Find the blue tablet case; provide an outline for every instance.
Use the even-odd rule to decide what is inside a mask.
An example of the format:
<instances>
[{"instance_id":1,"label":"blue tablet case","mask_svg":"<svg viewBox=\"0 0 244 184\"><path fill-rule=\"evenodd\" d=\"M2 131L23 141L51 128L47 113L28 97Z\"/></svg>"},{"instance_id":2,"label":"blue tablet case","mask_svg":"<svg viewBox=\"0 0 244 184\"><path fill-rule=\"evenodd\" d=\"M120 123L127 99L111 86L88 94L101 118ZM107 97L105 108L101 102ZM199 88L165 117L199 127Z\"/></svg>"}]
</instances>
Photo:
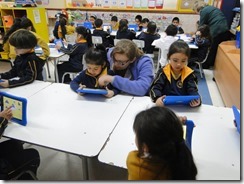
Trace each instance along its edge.
<instances>
[{"instance_id":1,"label":"blue tablet case","mask_svg":"<svg viewBox=\"0 0 244 184\"><path fill-rule=\"evenodd\" d=\"M137 26L138 28L137 24L130 24L129 23L128 28L134 30L136 33L137 31Z\"/></svg>"},{"instance_id":2,"label":"blue tablet case","mask_svg":"<svg viewBox=\"0 0 244 184\"><path fill-rule=\"evenodd\" d=\"M240 112L238 110L236 106L232 106L233 111L235 120L234 119L237 129L237 130L240 134Z\"/></svg>"},{"instance_id":3,"label":"blue tablet case","mask_svg":"<svg viewBox=\"0 0 244 184\"><path fill-rule=\"evenodd\" d=\"M93 27L92 28L92 23L90 22L84 22L83 26L87 28L88 29L92 29Z\"/></svg>"},{"instance_id":4,"label":"blue tablet case","mask_svg":"<svg viewBox=\"0 0 244 184\"><path fill-rule=\"evenodd\" d=\"M103 89L96 89L88 88L84 88L82 89L77 89L78 94L79 93L94 94L106 95L108 93L107 90Z\"/></svg>"},{"instance_id":5,"label":"blue tablet case","mask_svg":"<svg viewBox=\"0 0 244 184\"><path fill-rule=\"evenodd\" d=\"M201 97L197 95L190 95L188 96L166 96L163 100L164 105L189 105L190 102L195 99L199 99Z\"/></svg>"},{"instance_id":6,"label":"blue tablet case","mask_svg":"<svg viewBox=\"0 0 244 184\"><path fill-rule=\"evenodd\" d=\"M14 122L18 123L21 125L26 126L27 122L27 99L25 98L20 97L9 94L5 92L1 92L0 90L1 102L2 106L2 110L3 110L11 106L12 106L12 108L13 116L11 120Z\"/></svg>"}]
</instances>

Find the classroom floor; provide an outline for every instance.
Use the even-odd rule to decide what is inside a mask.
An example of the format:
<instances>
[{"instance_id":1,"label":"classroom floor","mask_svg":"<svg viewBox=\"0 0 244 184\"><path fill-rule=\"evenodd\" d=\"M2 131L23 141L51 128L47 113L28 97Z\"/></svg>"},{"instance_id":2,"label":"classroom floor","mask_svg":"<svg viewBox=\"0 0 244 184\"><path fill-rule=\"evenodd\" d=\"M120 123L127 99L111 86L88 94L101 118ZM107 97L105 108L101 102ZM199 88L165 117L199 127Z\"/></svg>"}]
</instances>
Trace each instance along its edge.
<instances>
[{"instance_id":1,"label":"classroom floor","mask_svg":"<svg viewBox=\"0 0 244 184\"><path fill-rule=\"evenodd\" d=\"M46 181L78 181L83 179L82 172L82 160L79 156L65 153L58 151L38 146L28 144L24 144L26 148L31 147L36 149L39 151L41 159L41 163L38 169L37 176L39 180ZM91 166L89 170L91 174L89 179L96 180L94 179L100 180L104 179L105 180L113 179L115 180L121 179L125 179L126 170L122 170L103 164L99 163L96 159L92 159L88 162ZM213 70L204 70L205 75L207 83L211 97L213 105L216 106L224 106L223 102L218 89L215 82L212 80L213 76ZM9 63L0 62L0 73L4 72L9 70ZM49 65L51 70L51 78L47 78L47 80L53 82L54 80L53 63L52 65L51 61ZM7 138L2 138L1 141L3 141Z\"/></svg>"}]
</instances>

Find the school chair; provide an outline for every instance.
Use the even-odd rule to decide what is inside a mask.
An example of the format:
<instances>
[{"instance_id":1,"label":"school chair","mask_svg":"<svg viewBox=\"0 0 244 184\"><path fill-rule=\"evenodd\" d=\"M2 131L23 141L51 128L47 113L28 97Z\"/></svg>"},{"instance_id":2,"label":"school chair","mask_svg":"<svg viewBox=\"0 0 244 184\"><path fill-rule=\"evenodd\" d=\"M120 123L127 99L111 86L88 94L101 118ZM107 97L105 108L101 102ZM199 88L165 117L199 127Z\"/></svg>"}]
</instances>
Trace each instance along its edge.
<instances>
[{"instance_id":1,"label":"school chair","mask_svg":"<svg viewBox=\"0 0 244 184\"><path fill-rule=\"evenodd\" d=\"M0 57L0 62L5 62L10 64L11 68L13 67L13 63L11 61L8 57L8 54L3 52L0 52L1 58Z\"/></svg>"},{"instance_id":2,"label":"school chair","mask_svg":"<svg viewBox=\"0 0 244 184\"><path fill-rule=\"evenodd\" d=\"M207 53L204 59L201 61L199 59L193 60L195 61L192 61L198 65L201 78L203 78L203 74L204 74L202 65L204 64L202 63L205 63L208 57L210 50L209 48L207 52Z\"/></svg>"},{"instance_id":3,"label":"school chair","mask_svg":"<svg viewBox=\"0 0 244 184\"><path fill-rule=\"evenodd\" d=\"M139 49L143 50L143 49L145 46L145 41L143 40L133 39L132 41L136 44Z\"/></svg>"},{"instance_id":4,"label":"school chair","mask_svg":"<svg viewBox=\"0 0 244 184\"><path fill-rule=\"evenodd\" d=\"M121 39L114 39L114 46L116 46L117 42L121 41L119 40Z\"/></svg>"},{"instance_id":5,"label":"school chair","mask_svg":"<svg viewBox=\"0 0 244 184\"><path fill-rule=\"evenodd\" d=\"M185 124L186 128L186 131L185 142L188 148L191 150L192 141L192 137L193 129L195 125L193 121L191 120L187 120Z\"/></svg>"},{"instance_id":6,"label":"school chair","mask_svg":"<svg viewBox=\"0 0 244 184\"><path fill-rule=\"evenodd\" d=\"M71 80L73 80L79 72L65 72L62 77L62 83L64 83L65 76L68 75L70 76Z\"/></svg>"},{"instance_id":7,"label":"school chair","mask_svg":"<svg viewBox=\"0 0 244 184\"><path fill-rule=\"evenodd\" d=\"M102 44L103 42L102 37L100 36L92 36L92 42L94 45L95 48L98 44Z\"/></svg>"}]
</instances>

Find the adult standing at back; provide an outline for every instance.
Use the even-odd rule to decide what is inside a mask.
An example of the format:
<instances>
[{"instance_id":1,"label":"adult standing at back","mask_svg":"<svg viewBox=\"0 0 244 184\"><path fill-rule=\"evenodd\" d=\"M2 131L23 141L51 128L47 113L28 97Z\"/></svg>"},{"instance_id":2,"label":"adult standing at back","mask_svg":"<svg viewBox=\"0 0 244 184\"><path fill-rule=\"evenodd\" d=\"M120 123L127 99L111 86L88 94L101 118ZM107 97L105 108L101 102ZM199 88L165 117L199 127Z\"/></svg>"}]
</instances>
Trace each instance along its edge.
<instances>
[{"instance_id":1,"label":"adult standing at back","mask_svg":"<svg viewBox=\"0 0 244 184\"><path fill-rule=\"evenodd\" d=\"M116 88L121 91L132 95L141 96L147 95L149 91L150 86L154 77L153 70L153 62L151 58L143 53L143 51L138 48L136 44L132 41L127 39L122 39L117 43L115 47L109 49L107 56L111 66L115 74L115 76L108 75L104 75L100 77L98 82L100 86L105 86L110 83Z\"/></svg>"},{"instance_id":2,"label":"adult standing at back","mask_svg":"<svg viewBox=\"0 0 244 184\"><path fill-rule=\"evenodd\" d=\"M226 41L230 39L229 27L228 26L227 20L225 16L220 9L208 5L203 2L198 2L193 6L193 10L200 15L199 27L200 26L204 24L208 25L210 28L210 32L213 40L210 52L206 61L203 65L203 68L207 69L211 66L214 66L215 59L218 47L218 46L221 42Z\"/></svg>"}]
</instances>

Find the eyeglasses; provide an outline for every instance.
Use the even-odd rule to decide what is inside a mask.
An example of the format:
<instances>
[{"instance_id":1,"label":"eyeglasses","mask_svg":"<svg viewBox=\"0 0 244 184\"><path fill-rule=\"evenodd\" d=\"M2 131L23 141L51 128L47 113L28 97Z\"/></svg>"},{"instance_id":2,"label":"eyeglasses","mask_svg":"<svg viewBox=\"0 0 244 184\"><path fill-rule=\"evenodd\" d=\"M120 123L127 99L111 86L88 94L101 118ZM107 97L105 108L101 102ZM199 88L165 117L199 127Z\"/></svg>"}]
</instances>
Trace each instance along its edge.
<instances>
[{"instance_id":1,"label":"eyeglasses","mask_svg":"<svg viewBox=\"0 0 244 184\"><path fill-rule=\"evenodd\" d=\"M113 59L114 63L116 63L122 66L126 65L130 60L125 61L121 61L117 60L114 58Z\"/></svg>"}]
</instances>

